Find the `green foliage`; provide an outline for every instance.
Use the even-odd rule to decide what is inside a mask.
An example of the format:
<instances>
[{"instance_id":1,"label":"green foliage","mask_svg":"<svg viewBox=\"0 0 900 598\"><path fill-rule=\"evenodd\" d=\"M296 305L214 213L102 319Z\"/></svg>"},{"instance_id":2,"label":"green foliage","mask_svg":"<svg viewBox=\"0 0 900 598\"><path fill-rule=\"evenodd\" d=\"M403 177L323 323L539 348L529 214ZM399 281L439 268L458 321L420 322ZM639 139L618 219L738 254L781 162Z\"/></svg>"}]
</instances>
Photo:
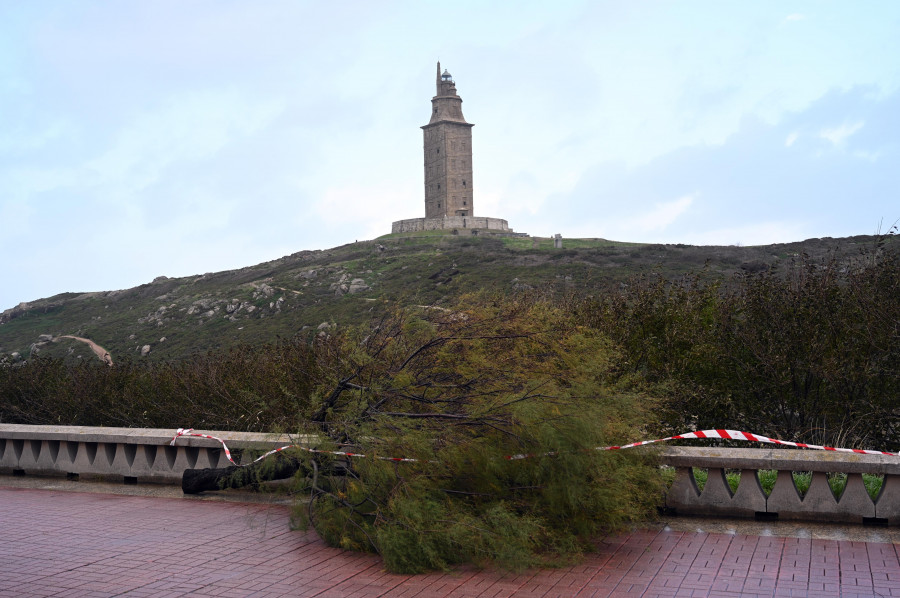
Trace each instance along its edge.
<instances>
[{"instance_id":1,"label":"green foliage","mask_svg":"<svg viewBox=\"0 0 900 598\"><path fill-rule=\"evenodd\" d=\"M40 357L19 365L0 367L0 422L9 423L178 428L185 427L255 431L292 430L297 429L297 416L308 404L311 382L319 365L312 347L301 341L283 341L263 347L240 346L223 352L200 355L175 363L122 361L110 367L95 361L68 366L63 360Z\"/></svg>"},{"instance_id":2,"label":"green foliage","mask_svg":"<svg viewBox=\"0 0 900 598\"><path fill-rule=\"evenodd\" d=\"M765 494L769 496L774 488L775 483L777 479L777 470L759 470L757 473L758 478Z\"/></svg>"},{"instance_id":3,"label":"green foliage","mask_svg":"<svg viewBox=\"0 0 900 598\"><path fill-rule=\"evenodd\" d=\"M867 491L872 500L876 500L883 486L884 476L882 476L871 474L862 474L863 481Z\"/></svg>"},{"instance_id":4,"label":"green foliage","mask_svg":"<svg viewBox=\"0 0 900 598\"><path fill-rule=\"evenodd\" d=\"M869 496L875 501L883 485L883 476L868 474L862 474L863 482ZM768 497L774 488L777 477L777 470L758 470L757 475L764 493ZM848 474L834 473L828 475L828 482L831 490L836 497L840 497L846 486ZM791 472L795 486L801 495L805 494L808 490L812 480L812 472ZM732 492L736 492L741 480L741 472L736 470L728 470L726 474L726 480ZM698 488L702 491L708 479L708 469L693 469L692 472ZM674 477L674 468L670 470L669 477Z\"/></svg>"},{"instance_id":5,"label":"green foliage","mask_svg":"<svg viewBox=\"0 0 900 598\"><path fill-rule=\"evenodd\" d=\"M641 277L616 293L583 302L579 307L584 321L609 335L623 350L620 384L664 397L659 433L708 428L742 429L783 439L838 446L900 448L897 409L900 397L900 252L888 243L849 261L833 259L818 262L804 256L780 268L742 273L726 286L702 273L674 281L658 276Z\"/></svg>"},{"instance_id":6,"label":"green foliage","mask_svg":"<svg viewBox=\"0 0 900 598\"><path fill-rule=\"evenodd\" d=\"M613 393L603 384L615 351L600 333L578 325L567 312L544 301L512 300L484 295L465 297L457 308L396 312L373 328L345 332L328 385L320 388L309 415L316 425L305 431L326 435L336 445L348 445L370 457L350 462L351 469L336 474L333 462L316 463L303 483L312 500L298 511L299 522L311 523L330 545L378 551L391 571L414 572L446 568L458 562L492 563L511 569L558 562L591 548L590 542L599 533L647 516L655 508L662 482L648 452L598 452L594 447L637 439L645 407L636 397ZM395 463L377 457L412 457L416 462ZM508 460L503 455L528 454L528 458Z\"/></svg>"},{"instance_id":7,"label":"green foliage","mask_svg":"<svg viewBox=\"0 0 900 598\"><path fill-rule=\"evenodd\" d=\"M503 245L508 248L521 250L538 249L546 251L559 253L560 250L556 249L553 238L530 237L503 237ZM641 247L641 244L612 241L598 238L592 239L565 238L563 241L563 250L572 249L621 248L634 248Z\"/></svg>"},{"instance_id":8,"label":"green foliage","mask_svg":"<svg viewBox=\"0 0 900 598\"><path fill-rule=\"evenodd\" d=\"M511 293L525 284L538 289L548 286L589 294L605 293L634 275L654 271L670 280L707 265L709 275L724 280L745 267L765 266L794 254L807 253L815 259L835 247L840 258L856 254L856 249L872 238L812 239L796 243L756 247L712 247L677 245L641 245L594 239L563 239L564 250L552 249L552 240L534 238L448 235L443 231L431 231L416 237L390 235L376 241L362 241L322 251L305 251L247 268L180 278L161 278L129 290L89 293L69 293L38 300L0 313L0 355L17 352L28 359L31 346L42 335L75 335L93 340L108 351L116 362L132 357L144 361L172 360L248 344L261 345L300 333L309 341L323 322L333 322L342 327L360 325L379 315L382 304L407 300L420 305L452 303L461 295L490 287ZM71 359L94 359L83 344L66 340L41 345L40 355ZM343 276L363 279L370 289L355 295L335 292ZM147 344L153 350L143 358L139 350Z\"/></svg>"}]
</instances>

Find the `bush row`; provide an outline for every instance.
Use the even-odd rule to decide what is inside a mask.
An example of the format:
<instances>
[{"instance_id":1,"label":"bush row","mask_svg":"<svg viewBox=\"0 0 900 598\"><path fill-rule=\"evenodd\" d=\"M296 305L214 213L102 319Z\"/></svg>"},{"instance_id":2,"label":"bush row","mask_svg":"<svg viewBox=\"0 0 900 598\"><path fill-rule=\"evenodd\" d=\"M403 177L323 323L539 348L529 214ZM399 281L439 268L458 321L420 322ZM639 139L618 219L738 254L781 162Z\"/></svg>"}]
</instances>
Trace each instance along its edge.
<instances>
[{"instance_id":1,"label":"bush row","mask_svg":"<svg viewBox=\"0 0 900 598\"><path fill-rule=\"evenodd\" d=\"M861 448L900 450L900 254L889 247L863 254L856 260L815 262L803 255L781 267L755 273L744 273L726 285L701 273L671 282L658 276L643 276L617 292L585 301L578 307L584 320L609 335L623 352L619 382L643 389L664 399L659 421L661 433L690 429L730 428L749 431L786 440Z\"/></svg>"}]
</instances>

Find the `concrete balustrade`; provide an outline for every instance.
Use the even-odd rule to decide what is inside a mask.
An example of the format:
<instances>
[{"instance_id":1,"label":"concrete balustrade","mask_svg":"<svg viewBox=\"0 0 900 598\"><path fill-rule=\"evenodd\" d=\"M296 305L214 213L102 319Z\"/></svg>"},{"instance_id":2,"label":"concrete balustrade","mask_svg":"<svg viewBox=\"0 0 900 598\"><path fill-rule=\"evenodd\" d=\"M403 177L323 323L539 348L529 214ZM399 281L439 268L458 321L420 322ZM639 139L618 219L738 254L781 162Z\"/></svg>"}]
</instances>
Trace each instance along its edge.
<instances>
[{"instance_id":1,"label":"concrete balustrade","mask_svg":"<svg viewBox=\"0 0 900 598\"><path fill-rule=\"evenodd\" d=\"M739 449L679 447L665 447L661 454L662 463L676 468L675 479L666 496L666 506L681 514L736 517L764 517L782 520L833 521L859 523L900 524L900 457L833 452L751 448ZM876 499L872 500L864 485L862 474L884 476L881 489ZM838 498L828 484L827 472L847 474L846 487ZM771 494L767 497L758 478L759 470L774 470L778 472ZM805 494L801 495L796 486L792 472L812 472L811 483ZM740 470L740 481L734 493L728 485L725 470ZM702 492L697 485L691 469L707 469L708 477Z\"/></svg>"},{"instance_id":2,"label":"concrete balustrade","mask_svg":"<svg viewBox=\"0 0 900 598\"><path fill-rule=\"evenodd\" d=\"M183 471L190 468L218 468L230 465L220 443L210 439L181 436L174 447L169 445L176 430L152 429L0 424L0 474L17 474L51 476L67 476L76 475L80 478L91 478L180 484ZM236 461L249 460L251 454L306 440L281 434L209 431L198 431L223 438Z\"/></svg>"},{"instance_id":3,"label":"concrete balustrade","mask_svg":"<svg viewBox=\"0 0 900 598\"><path fill-rule=\"evenodd\" d=\"M679 514L727 517L768 517L783 520L835 521L856 523L871 522L900 525L900 457L786 449L668 447L660 449L660 462L675 468L675 478L665 497L665 506ZM76 475L80 478L95 478L123 481L180 484L184 469L228 467L229 463L219 443L212 439L181 436L174 447L168 445L176 431L171 429L148 429L0 424L0 474L59 476ZM224 439L237 462L245 464L261 452L289 444L315 445L315 438L273 434L198 430ZM871 499L863 483L863 473L884 476L880 492L875 501ZM828 483L827 473L847 474L847 484L839 498L834 495ZM773 491L767 497L757 476L760 470L778 471ZM797 489L791 472L813 472L809 489L802 496ZM726 480L726 470L742 472L737 490L733 493ZM709 474L701 492L694 478L692 469L706 469Z\"/></svg>"}]
</instances>

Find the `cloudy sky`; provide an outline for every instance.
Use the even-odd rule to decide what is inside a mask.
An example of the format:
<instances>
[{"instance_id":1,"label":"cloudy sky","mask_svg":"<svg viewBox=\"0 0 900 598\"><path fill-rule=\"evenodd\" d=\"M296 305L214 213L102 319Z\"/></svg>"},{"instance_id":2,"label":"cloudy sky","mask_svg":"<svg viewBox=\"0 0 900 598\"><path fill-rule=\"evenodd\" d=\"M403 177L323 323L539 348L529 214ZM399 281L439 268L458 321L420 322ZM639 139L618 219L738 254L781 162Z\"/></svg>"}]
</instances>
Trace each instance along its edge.
<instances>
[{"instance_id":1,"label":"cloudy sky","mask_svg":"<svg viewBox=\"0 0 900 598\"><path fill-rule=\"evenodd\" d=\"M515 230L540 236L597 237L631 241L745 245L872 233L900 217L900 1L604 1L428 2L423 0L318 2L300 0L0 1L0 309L61 292L128 288L162 275L180 276L247 266L305 249L323 249L388 233L393 220L424 216L421 125L428 122L437 59L454 75L474 137L474 199L476 215L506 218Z\"/></svg>"}]
</instances>

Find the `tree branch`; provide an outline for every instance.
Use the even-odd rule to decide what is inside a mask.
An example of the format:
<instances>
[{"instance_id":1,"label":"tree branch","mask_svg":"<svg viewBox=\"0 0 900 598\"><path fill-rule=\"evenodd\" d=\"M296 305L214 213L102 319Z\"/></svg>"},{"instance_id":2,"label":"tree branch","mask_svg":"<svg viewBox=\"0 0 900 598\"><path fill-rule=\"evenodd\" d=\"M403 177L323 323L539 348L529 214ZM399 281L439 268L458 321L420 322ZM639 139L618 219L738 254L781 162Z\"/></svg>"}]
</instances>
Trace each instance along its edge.
<instances>
[{"instance_id":1,"label":"tree branch","mask_svg":"<svg viewBox=\"0 0 900 598\"><path fill-rule=\"evenodd\" d=\"M311 420L315 422L324 422L325 416L328 410L334 406L343 391L347 389L354 389L365 390L365 388L354 384L350 384L350 380L356 378L360 372L357 368L357 372L346 377L340 380L328 398L322 403L317 411L312 415Z\"/></svg>"}]
</instances>

